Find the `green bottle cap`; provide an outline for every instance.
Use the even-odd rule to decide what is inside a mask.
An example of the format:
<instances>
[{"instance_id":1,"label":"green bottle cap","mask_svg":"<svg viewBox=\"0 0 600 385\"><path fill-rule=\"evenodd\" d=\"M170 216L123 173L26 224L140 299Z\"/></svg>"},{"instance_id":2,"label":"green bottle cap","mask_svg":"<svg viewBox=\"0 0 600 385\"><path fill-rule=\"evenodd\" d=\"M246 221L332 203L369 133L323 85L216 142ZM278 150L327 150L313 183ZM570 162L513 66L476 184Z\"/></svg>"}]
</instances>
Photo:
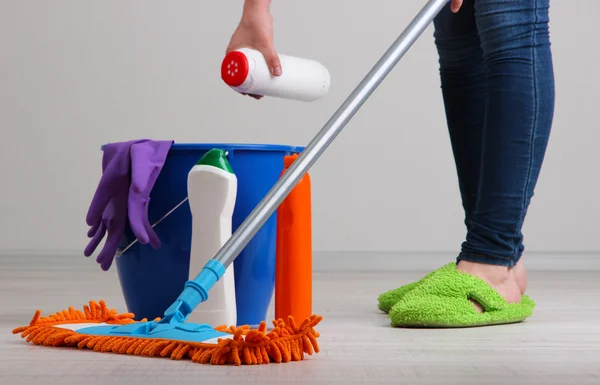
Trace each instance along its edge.
<instances>
[{"instance_id":1,"label":"green bottle cap","mask_svg":"<svg viewBox=\"0 0 600 385\"><path fill-rule=\"evenodd\" d=\"M227 159L227 153L225 150L217 149L212 149L203 156L200 159L195 165L206 165L216 167L231 173L234 173Z\"/></svg>"}]
</instances>

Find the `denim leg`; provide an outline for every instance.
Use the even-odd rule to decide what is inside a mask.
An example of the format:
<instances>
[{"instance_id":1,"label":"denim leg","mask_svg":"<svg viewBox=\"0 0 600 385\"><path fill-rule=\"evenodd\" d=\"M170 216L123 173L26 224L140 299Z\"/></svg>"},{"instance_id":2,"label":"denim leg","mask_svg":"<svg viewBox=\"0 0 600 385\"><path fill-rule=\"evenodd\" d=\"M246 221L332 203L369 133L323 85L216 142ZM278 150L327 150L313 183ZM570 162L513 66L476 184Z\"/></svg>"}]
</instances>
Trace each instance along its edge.
<instances>
[{"instance_id":1,"label":"denim leg","mask_svg":"<svg viewBox=\"0 0 600 385\"><path fill-rule=\"evenodd\" d=\"M479 182L482 136L485 116L486 98L486 81L483 54L476 24L473 0L465 0L459 13L453 14L447 5L434 20L434 37L439 59L439 70L446 117L458 178L458 184L465 213L465 224L468 231L471 227L471 217L475 207Z\"/></svg>"},{"instance_id":2,"label":"denim leg","mask_svg":"<svg viewBox=\"0 0 600 385\"><path fill-rule=\"evenodd\" d=\"M487 92L481 158L481 168L476 203L467 237L458 259L512 267L517 263L523 252L523 236L521 231L541 168L550 134L554 110L554 79L548 27L549 15L549 0L474 0L475 17L483 51Z\"/></svg>"}]
</instances>

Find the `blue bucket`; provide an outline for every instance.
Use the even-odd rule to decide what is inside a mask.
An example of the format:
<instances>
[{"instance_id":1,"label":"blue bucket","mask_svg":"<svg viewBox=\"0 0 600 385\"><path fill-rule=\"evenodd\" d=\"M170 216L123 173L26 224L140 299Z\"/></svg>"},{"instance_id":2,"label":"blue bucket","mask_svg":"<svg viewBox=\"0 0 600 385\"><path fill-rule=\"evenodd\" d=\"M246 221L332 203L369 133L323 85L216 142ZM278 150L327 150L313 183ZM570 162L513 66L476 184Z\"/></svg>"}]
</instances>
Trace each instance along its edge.
<instances>
[{"instance_id":1,"label":"blue bucket","mask_svg":"<svg viewBox=\"0 0 600 385\"><path fill-rule=\"evenodd\" d=\"M303 147L276 145L238 144L175 144L171 147L162 170L152 191L148 217L152 224L187 197L187 175L198 159L211 149L218 148L229 152L228 159L238 180L237 198L233 216L233 230L234 232L278 180L283 169L285 156L301 152ZM159 249L137 243L123 254L115 259L119 278L128 311L134 313L137 319L162 317L165 310L175 301L188 279L189 261L191 248L192 220L189 206L186 202L154 228L162 243ZM276 248L276 214L274 213L234 261L238 325L256 325L265 320L274 289ZM121 242L121 248L136 239L129 226Z\"/></svg>"}]
</instances>

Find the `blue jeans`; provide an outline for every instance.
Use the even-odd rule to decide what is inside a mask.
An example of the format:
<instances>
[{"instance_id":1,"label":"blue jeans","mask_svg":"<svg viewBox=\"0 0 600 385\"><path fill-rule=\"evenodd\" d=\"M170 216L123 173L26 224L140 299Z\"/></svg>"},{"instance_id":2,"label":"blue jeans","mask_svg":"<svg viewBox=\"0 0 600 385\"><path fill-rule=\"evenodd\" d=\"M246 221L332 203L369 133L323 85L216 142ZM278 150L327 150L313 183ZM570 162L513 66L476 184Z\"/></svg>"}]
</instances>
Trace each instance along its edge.
<instances>
[{"instance_id":1,"label":"blue jeans","mask_svg":"<svg viewBox=\"0 0 600 385\"><path fill-rule=\"evenodd\" d=\"M547 146L554 113L554 77L548 25L549 0L465 0L459 12L455 14L447 7L436 17L434 37L439 56L441 84L449 133L457 171L459 188L465 213L466 237L457 260L461 260L512 267L519 261L524 250L522 228L541 168Z\"/></svg>"}]
</instances>

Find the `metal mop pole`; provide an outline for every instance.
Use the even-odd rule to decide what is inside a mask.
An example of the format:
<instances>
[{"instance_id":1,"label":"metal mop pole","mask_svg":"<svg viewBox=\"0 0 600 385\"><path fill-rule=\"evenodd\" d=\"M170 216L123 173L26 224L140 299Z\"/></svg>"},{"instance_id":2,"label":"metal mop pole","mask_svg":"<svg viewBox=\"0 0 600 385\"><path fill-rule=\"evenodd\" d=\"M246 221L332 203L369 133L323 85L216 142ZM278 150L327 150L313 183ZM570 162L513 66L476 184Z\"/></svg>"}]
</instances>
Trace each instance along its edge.
<instances>
[{"instance_id":1,"label":"metal mop pole","mask_svg":"<svg viewBox=\"0 0 600 385\"><path fill-rule=\"evenodd\" d=\"M350 120L432 21L441 10L451 0L429 0L426 4L350 95L278 181L265 196L218 252L213 259L218 260L225 268L229 266L278 207L304 175L322 154Z\"/></svg>"},{"instance_id":2,"label":"metal mop pole","mask_svg":"<svg viewBox=\"0 0 600 385\"><path fill-rule=\"evenodd\" d=\"M245 247L310 168L336 137L402 57L450 0L429 0L421 10L355 89L303 151L217 253L194 279L186 282L184 290L175 302L166 311L162 323L172 323L183 322L196 306L208 298L208 291L225 272L227 268Z\"/></svg>"}]
</instances>

